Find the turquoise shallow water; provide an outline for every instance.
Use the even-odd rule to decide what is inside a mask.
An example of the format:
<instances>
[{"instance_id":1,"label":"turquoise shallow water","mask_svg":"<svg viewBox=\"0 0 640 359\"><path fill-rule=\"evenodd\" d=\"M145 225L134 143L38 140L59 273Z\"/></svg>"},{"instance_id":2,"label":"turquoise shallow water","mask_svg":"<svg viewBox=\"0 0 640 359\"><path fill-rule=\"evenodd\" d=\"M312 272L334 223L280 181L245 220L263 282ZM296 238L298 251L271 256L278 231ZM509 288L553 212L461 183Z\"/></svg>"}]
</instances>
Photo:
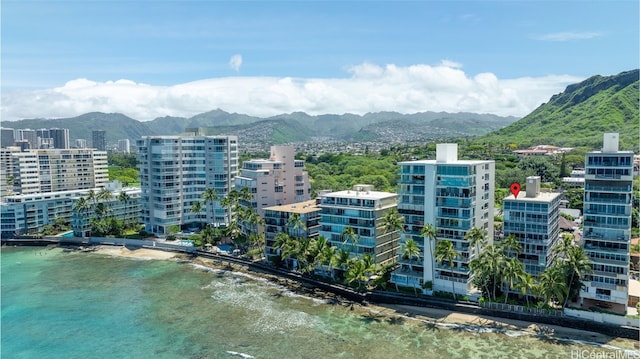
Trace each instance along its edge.
<instances>
[{"instance_id":1,"label":"turquoise shallow water","mask_svg":"<svg viewBox=\"0 0 640 359\"><path fill-rule=\"evenodd\" d=\"M605 349L578 343L560 343L528 336L512 336L500 333L481 333L435 326L410 320L358 314L342 306L329 304L316 299L299 296L266 280L236 273L207 270L188 264L169 261L135 260L88 253L64 252L59 249L27 248L2 248L1 358L235 358L245 357L266 358L568 358L578 351L601 352Z\"/></svg>"}]
</instances>

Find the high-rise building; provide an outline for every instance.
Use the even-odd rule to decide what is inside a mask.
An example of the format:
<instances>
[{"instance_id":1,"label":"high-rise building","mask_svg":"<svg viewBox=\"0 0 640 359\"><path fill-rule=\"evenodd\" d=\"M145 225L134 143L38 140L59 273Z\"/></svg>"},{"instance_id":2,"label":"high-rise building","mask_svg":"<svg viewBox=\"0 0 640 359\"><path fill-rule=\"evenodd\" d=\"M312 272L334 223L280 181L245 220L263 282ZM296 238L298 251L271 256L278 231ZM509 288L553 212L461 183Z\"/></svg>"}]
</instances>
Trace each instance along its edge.
<instances>
[{"instance_id":1,"label":"high-rise building","mask_svg":"<svg viewBox=\"0 0 640 359\"><path fill-rule=\"evenodd\" d=\"M0 128L0 148L5 148L10 146L14 146L15 142L14 129L12 128Z\"/></svg>"},{"instance_id":2,"label":"high-rise building","mask_svg":"<svg viewBox=\"0 0 640 359\"><path fill-rule=\"evenodd\" d=\"M95 130L93 131L92 132L92 148L102 151L106 151L106 131L104 130Z\"/></svg>"},{"instance_id":3,"label":"high-rise building","mask_svg":"<svg viewBox=\"0 0 640 359\"><path fill-rule=\"evenodd\" d=\"M520 193L516 198L513 194L503 199L503 229L505 237L514 236L523 248L518 258L523 264L524 270L534 276L538 276L549 266L553 263L555 256L553 249L559 239L560 233L559 224L560 193L540 192L540 176L532 176L526 178L526 193Z\"/></svg>"},{"instance_id":4,"label":"high-rise building","mask_svg":"<svg viewBox=\"0 0 640 359\"><path fill-rule=\"evenodd\" d=\"M38 148L38 144L36 132L35 130L27 129L16 129L14 132L14 137L16 142L20 141L24 141L28 142L29 146L28 148L31 149L36 149Z\"/></svg>"},{"instance_id":5,"label":"high-rise building","mask_svg":"<svg viewBox=\"0 0 640 359\"><path fill-rule=\"evenodd\" d=\"M230 217L229 209L222 207L218 200L204 205L201 195L209 187L219 196L226 196L234 187L233 179L238 174L238 141L236 136L149 136L137 141L137 156L141 182L142 221L145 225L146 231L157 234L169 234L172 227L188 228L206 225L223 226L229 223ZM202 214L190 211L195 201L202 202L207 223L203 223Z\"/></svg>"},{"instance_id":6,"label":"high-rise building","mask_svg":"<svg viewBox=\"0 0 640 359\"><path fill-rule=\"evenodd\" d=\"M438 144L436 150L436 159L400 162L400 175L398 192L399 198L398 210L405 218L406 231L402 243L412 238L419 246L421 261L416 263L415 259L399 258L400 268L392 273L391 282L401 286L423 288L429 281L434 291L452 292L452 281L456 293L471 296L479 295L479 291L473 287L469 273L469 262L478 255L476 246L470 247L465 235L474 227L486 231L488 243L492 245L493 239L495 164L493 160L459 160L457 156L457 144ZM453 266L435 261L434 253L437 241L449 240L458 254ZM421 229L430 224L436 231L436 241L421 236Z\"/></svg>"},{"instance_id":7,"label":"high-rise building","mask_svg":"<svg viewBox=\"0 0 640 359\"><path fill-rule=\"evenodd\" d=\"M11 147L3 151L1 167L3 171L10 171L13 181L13 190L15 194L28 194L104 187L108 181L107 158L106 152L89 149L38 149L23 151L16 147Z\"/></svg>"},{"instance_id":8,"label":"high-rise building","mask_svg":"<svg viewBox=\"0 0 640 359\"><path fill-rule=\"evenodd\" d=\"M14 170L13 168L12 153L21 151L19 147L11 146L0 148L0 198L4 198L7 196L14 195L15 193L14 187L15 179Z\"/></svg>"},{"instance_id":9,"label":"high-rise building","mask_svg":"<svg viewBox=\"0 0 640 359\"><path fill-rule=\"evenodd\" d=\"M295 160L295 149L290 146L272 146L270 159L254 159L243 162L241 172L235 179L235 188L240 189L247 186L254 197L249 202L240 204L246 207L251 207L261 216L265 207L284 205L310 200L310 184L308 173L304 171L304 160Z\"/></svg>"},{"instance_id":10,"label":"high-rise building","mask_svg":"<svg viewBox=\"0 0 640 359\"><path fill-rule=\"evenodd\" d=\"M610 311L625 314L628 301L631 229L633 170L633 151L619 151L619 133L604 133L602 151L587 152L585 162L585 177L583 231L582 245L592 262L592 273L588 276L585 289L581 293L584 307L604 307Z\"/></svg>"},{"instance_id":11,"label":"high-rise building","mask_svg":"<svg viewBox=\"0 0 640 359\"><path fill-rule=\"evenodd\" d=\"M87 148L87 143L86 139L76 139L75 142L75 148Z\"/></svg>"},{"instance_id":12,"label":"high-rise building","mask_svg":"<svg viewBox=\"0 0 640 359\"><path fill-rule=\"evenodd\" d=\"M130 143L129 139L122 139L118 141L118 152L121 153L129 154L130 152Z\"/></svg>"},{"instance_id":13,"label":"high-rise building","mask_svg":"<svg viewBox=\"0 0 640 359\"><path fill-rule=\"evenodd\" d=\"M397 209L398 195L393 193L374 191L372 185L354 185L352 190L348 190L328 193L322 196L319 206L321 206L320 235L325 237L334 247L349 250L351 257L361 257L366 254L372 254L375 263L388 264L395 262L398 245L399 231L385 231L382 219L386 212ZM352 228L356 238L349 238L345 229L348 227Z\"/></svg>"},{"instance_id":14,"label":"high-rise building","mask_svg":"<svg viewBox=\"0 0 640 359\"><path fill-rule=\"evenodd\" d=\"M53 141L54 148L59 149L66 149L70 148L69 129L51 128L49 130L49 134Z\"/></svg>"}]
</instances>

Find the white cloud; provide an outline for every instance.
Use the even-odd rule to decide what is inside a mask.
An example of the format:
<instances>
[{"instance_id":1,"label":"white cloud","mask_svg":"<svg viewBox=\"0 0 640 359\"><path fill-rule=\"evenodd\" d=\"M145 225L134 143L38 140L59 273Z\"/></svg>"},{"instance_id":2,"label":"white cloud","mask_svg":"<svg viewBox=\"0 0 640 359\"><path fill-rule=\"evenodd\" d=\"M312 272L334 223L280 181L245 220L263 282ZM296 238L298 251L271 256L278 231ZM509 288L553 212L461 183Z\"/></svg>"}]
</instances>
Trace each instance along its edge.
<instances>
[{"instance_id":1,"label":"white cloud","mask_svg":"<svg viewBox=\"0 0 640 359\"><path fill-rule=\"evenodd\" d=\"M239 71L243 60L242 55L238 54L232 55L229 61L229 66L234 70L237 72Z\"/></svg>"},{"instance_id":2,"label":"white cloud","mask_svg":"<svg viewBox=\"0 0 640 359\"><path fill-rule=\"evenodd\" d=\"M403 67L390 64L385 66L365 63L347 69L350 75L344 78L230 77L208 79L170 86L156 86L125 80L98 82L85 79L71 80L61 87L35 91L15 91L2 93L1 111L2 119L11 121L27 118L50 118L71 117L94 111L110 113L118 112L139 120L144 121L167 115L187 117L218 108L226 111L265 117L297 111L302 111L312 115L394 111L402 113L433 111L489 113L500 115L524 116L570 84L580 82L582 78L567 75L502 79L491 73L483 73L472 76L465 73L457 63L444 61L439 65L433 66L420 64Z\"/></svg>"},{"instance_id":3,"label":"white cloud","mask_svg":"<svg viewBox=\"0 0 640 359\"><path fill-rule=\"evenodd\" d=\"M563 42L575 40L580 40L596 38L601 36L602 34L598 32L559 32L555 33L544 34L539 36L534 36L534 39L546 41Z\"/></svg>"}]
</instances>

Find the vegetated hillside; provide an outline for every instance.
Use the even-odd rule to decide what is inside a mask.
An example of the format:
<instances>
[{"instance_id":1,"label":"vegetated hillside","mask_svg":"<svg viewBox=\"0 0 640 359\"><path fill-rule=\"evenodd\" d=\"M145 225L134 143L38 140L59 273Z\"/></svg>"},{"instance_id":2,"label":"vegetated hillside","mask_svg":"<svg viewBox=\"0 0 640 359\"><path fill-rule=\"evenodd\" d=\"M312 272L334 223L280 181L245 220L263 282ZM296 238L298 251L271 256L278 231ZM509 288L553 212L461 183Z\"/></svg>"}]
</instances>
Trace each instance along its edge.
<instances>
[{"instance_id":1,"label":"vegetated hillside","mask_svg":"<svg viewBox=\"0 0 640 359\"><path fill-rule=\"evenodd\" d=\"M93 112L71 118L51 119L32 119L10 122L4 122L2 126L17 129L65 128L69 129L69 134L72 146L75 139L86 139L91 146L92 135L92 131L97 130L105 130L106 140L109 143L117 142L120 139L127 139L134 140L143 136L163 134L148 126L146 122L142 122L138 121L119 113L109 113Z\"/></svg>"},{"instance_id":2,"label":"vegetated hillside","mask_svg":"<svg viewBox=\"0 0 640 359\"><path fill-rule=\"evenodd\" d=\"M640 99L639 82L640 70L636 69L611 76L593 76L582 82L568 86L565 91L552 97L549 102L542 105L525 117L506 127L477 139L478 142L500 144L515 144L519 147L523 147L541 144L549 144L558 146L600 148L602 144L602 134L606 132L620 132L620 149L638 151L640 127L639 103Z\"/></svg>"},{"instance_id":3,"label":"vegetated hillside","mask_svg":"<svg viewBox=\"0 0 640 359\"><path fill-rule=\"evenodd\" d=\"M241 143L266 145L299 142L313 142L330 140L347 141L375 141L387 143L405 143L430 141L451 138L475 136L503 127L516 121L516 117L503 117L485 114L464 113L426 112L406 115L394 112L369 113L362 116L353 114L312 116L302 112L298 112L263 118L226 112L218 109L188 118L167 116L144 122L137 121L121 114L90 113L72 118L56 119L23 120L2 124L8 127L33 129L57 127L69 129L71 141L80 138L91 140L91 130L105 129L108 143L113 143L120 139L129 139L133 141L143 136L154 135L176 135L184 132L186 128L206 128L208 134L221 134L238 135Z\"/></svg>"},{"instance_id":4,"label":"vegetated hillside","mask_svg":"<svg viewBox=\"0 0 640 359\"><path fill-rule=\"evenodd\" d=\"M447 139L482 135L501 128L515 121L515 117L501 117L493 115L483 115L468 113L459 113L455 114L430 112L411 115L402 115L393 117L392 113L386 113L393 119L375 122L362 128L352 139L359 141L370 141L379 138L386 138L396 142L404 142L409 143L430 140L434 141Z\"/></svg>"},{"instance_id":5,"label":"vegetated hillside","mask_svg":"<svg viewBox=\"0 0 640 359\"><path fill-rule=\"evenodd\" d=\"M313 135L311 130L294 120L288 120L282 119L276 120L268 119L244 125L229 126L211 127L206 128L206 135L237 135L240 143L260 143L281 144L289 142L301 142L306 140Z\"/></svg>"}]
</instances>

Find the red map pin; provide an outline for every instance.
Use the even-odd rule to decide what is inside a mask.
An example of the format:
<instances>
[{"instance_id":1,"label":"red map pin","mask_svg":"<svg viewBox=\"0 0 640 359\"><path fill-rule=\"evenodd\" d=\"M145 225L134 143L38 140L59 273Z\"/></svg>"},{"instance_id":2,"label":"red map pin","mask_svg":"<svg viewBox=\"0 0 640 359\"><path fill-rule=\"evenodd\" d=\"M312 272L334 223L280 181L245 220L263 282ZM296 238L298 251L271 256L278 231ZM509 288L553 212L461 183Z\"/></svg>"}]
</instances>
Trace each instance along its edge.
<instances>
[{"instance_id":1,"label":"red map pin","mask_svg":"<svg viewBox=\"0 0 640 359\"><path fill-rule=\"evenodd\" d=\"M510 185L510 189L511 193L514 195L514 198L518 198L517 197L521 189L521 185L519 183L515 182Z\"/></svg>"}]
</instances>

